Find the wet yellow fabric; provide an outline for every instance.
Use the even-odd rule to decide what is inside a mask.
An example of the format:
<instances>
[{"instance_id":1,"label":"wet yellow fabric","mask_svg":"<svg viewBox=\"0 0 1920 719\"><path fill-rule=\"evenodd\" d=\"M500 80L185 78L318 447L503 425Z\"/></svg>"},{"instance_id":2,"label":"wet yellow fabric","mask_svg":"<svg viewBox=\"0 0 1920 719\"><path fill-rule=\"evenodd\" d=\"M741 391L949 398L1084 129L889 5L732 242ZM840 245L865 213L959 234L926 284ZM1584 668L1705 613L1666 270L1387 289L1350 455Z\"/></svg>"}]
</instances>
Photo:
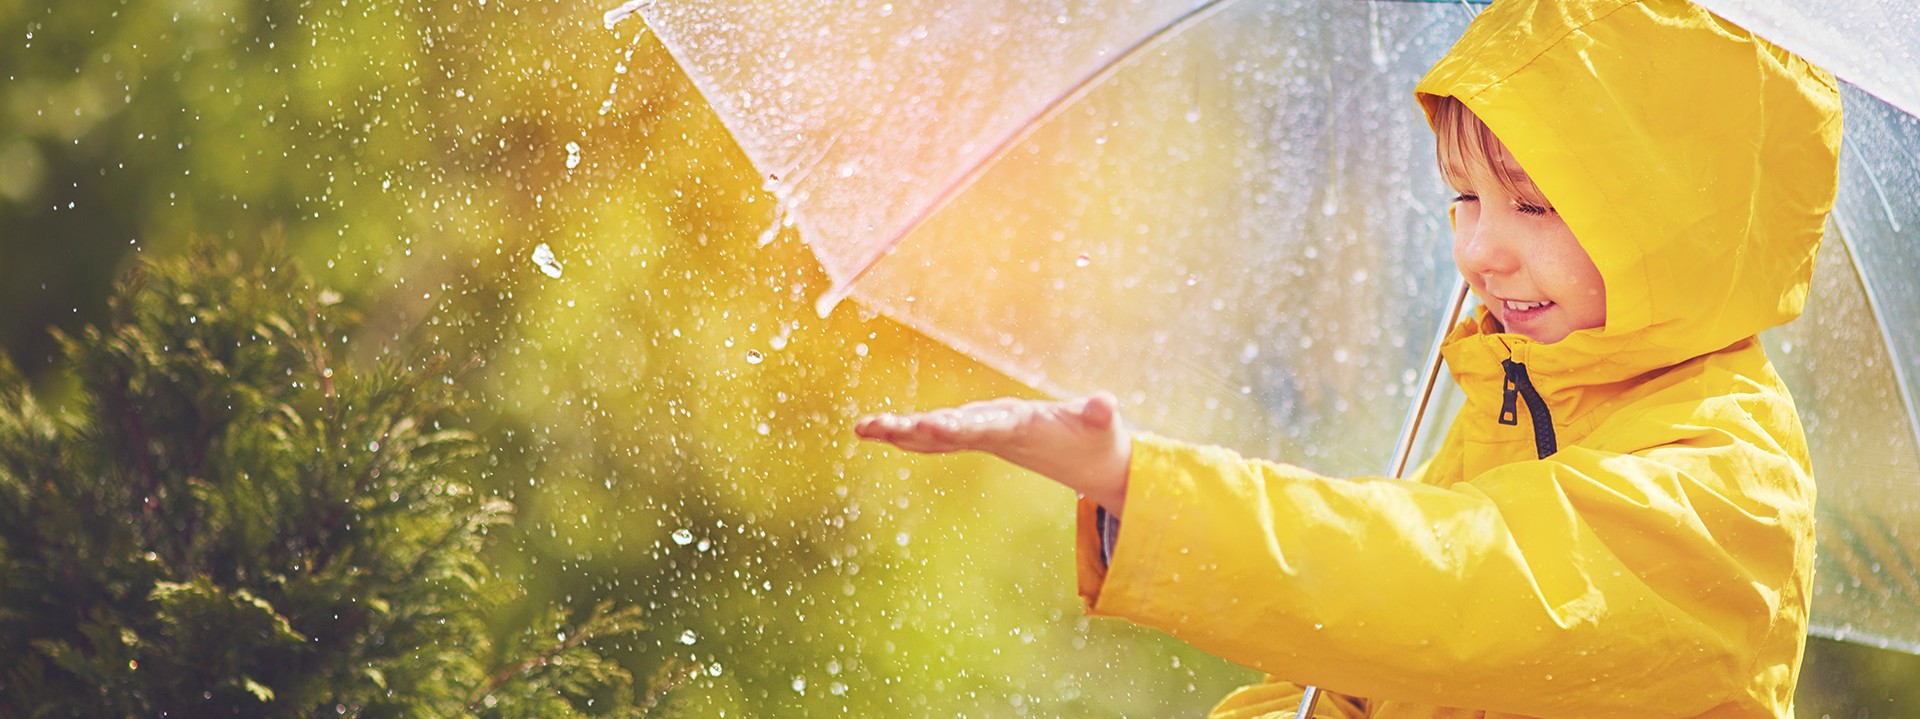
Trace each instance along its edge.
<instances>
[{"instance_id":1,"label":"wet yellow fabric","mask_svg":"<svg viewBox=\"0 0 1920 719\"><path fill-rule=\"evenodd\" d=\"M1110 567L1100 564L1089 505L1081 506L1080 585L1091 612L1162 628L1206 650L1276 677L1227 697L1216 716L1292 716L1299 681L1369 700L1323 702L1321 716L1424 717L1787 717L1803 648L1813 559L1813 481L1794 405L1753 336L1800 313L1836 179L1841 109L1831 76L1686 2L1498 0L1417 87L1422 96L1457 96L1499 135L1554 204L1602 272L1607 288L1607 324L1548 345L1502 332L1484 310L1455 328L1442 351L1468 398L1439 451L1412 482L1375 478L1329 479L1303 468L1149 436L1136 438L1125 515ZM1530 423L1498 424L1506 359L1524 363L1551 413L1559 452L1540 460Z\"/></svg>"}]
</instances>

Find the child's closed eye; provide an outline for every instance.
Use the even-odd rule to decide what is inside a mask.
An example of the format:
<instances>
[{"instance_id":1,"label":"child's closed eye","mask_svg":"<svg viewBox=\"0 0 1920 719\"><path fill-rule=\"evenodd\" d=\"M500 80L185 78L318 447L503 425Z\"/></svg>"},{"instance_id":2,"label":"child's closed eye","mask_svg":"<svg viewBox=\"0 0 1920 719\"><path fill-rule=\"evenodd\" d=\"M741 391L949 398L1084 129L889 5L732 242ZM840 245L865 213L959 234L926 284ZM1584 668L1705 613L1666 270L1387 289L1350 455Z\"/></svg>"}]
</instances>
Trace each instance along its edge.
<instances>
[{"instance_id":1,"label":"child's closed eye","mask_svg":"<svg viewBox=\"0 0 1920 719\"><path fill-rule=\"evenodd\" d=\"M1539 205L1525 202L1516 202L1514 206L1517 212L1528 215L1541 216L1551 214L1557 214L1557 210L1550 206Z\"/></svg>"},{"instance_id":2,"label":"child's closed eye","mask_svg":"<svg viewBox=\"0 0 1920 719\"><path fill-rule=\"evenodd\" d=\"M1451 200L1452 203L1474 202L1478 202L1478 196L1472 193L1460 193Z\"/></svg>"}]
</instances>

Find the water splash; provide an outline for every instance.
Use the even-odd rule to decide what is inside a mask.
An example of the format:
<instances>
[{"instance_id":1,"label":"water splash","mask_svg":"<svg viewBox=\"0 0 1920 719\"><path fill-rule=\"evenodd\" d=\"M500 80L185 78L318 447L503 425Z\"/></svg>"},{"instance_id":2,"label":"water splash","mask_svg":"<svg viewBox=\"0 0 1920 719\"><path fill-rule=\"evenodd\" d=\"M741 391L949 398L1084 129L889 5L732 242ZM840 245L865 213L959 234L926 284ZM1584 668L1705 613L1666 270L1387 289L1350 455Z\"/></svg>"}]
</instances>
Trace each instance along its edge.
<instances>
[{"instance_id":1,"label":"water splash","mask_svg":"<svg viewBox=\"0 0 1920 719\"><path fill-rule=\"evenodd\" d=\"M540 243L534 248L531 259L546 275L552 278L561 278L563 271L562 266L547 243Z\"/></svg>"},{"instance_id":2,"label":"water splash","mask_svg":"<svg viewBox=\"0 0 1920 719\"><path fill-rule=\"evenodd\" d=\"M607 11L603 16L603 23L606 29L610 31L614 29L617 24L652 4L655 0L629 0L613 10Z\"/></svg>"}]
</instances>

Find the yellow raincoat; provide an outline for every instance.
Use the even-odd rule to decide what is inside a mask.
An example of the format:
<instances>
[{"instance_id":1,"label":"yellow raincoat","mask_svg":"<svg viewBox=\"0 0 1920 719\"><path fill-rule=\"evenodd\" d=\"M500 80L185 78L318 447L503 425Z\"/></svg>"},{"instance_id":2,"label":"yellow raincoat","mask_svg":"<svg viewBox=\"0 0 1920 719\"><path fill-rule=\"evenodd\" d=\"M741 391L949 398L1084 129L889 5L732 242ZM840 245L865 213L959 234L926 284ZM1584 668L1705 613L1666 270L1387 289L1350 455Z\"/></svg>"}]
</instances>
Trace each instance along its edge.
<instances>
[{"instance_id":1,"label":"yellow raincoat","mask_svg":"<svg viewBox=\"0 0 1920 719\"><path fill-rule=\"evenodd\" d=\"M1836 181L1841 109L1832 76L1684 1L1497 0L1418 86L1419 94L1457 96L1494 130L1557 208L1605 277L1607 324L1548 345L1503 332L1484 310L1452 331L1442 351L1467 400L1438 453L1412 482L1371 478L1329 479L1302 468L1147 436L1135 440L1123 523L1108 566L1100 561L1092 504L1081 504L1080 585L1091 611L1161 628L1205 650L1272 675L1271 681L1233 693L1214 711L1218 717L1292 716L1301 681L1367 700L1328 697L1322 716L1425 717L1788 717L1804 644L1813 558L1813 479L1794 405L1754 336L1799 315Z\"/></svg>"}]
</instances>

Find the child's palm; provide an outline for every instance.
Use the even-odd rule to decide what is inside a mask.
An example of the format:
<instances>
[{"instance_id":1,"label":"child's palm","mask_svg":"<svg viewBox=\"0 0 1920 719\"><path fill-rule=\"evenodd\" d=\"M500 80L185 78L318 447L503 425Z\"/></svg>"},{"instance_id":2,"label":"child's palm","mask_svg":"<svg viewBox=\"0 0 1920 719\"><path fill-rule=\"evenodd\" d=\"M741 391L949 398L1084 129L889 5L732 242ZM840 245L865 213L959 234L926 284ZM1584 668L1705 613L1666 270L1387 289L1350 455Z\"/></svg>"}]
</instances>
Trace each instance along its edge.
<instances>
[{"instance_id":1,"label":"child's palm","mask_svg":"<svg viewBox=\"0 0 1920 719\"><path fill-rule=\"evenodd\" d=\"M1121 512L1131 440L1119 419L1112 396L1103 394L1089 398L1059 402L1003 398L909 415L882 415L864 418L854 428L860 437L889 443L905 450L923 453L985 451L1071 487L1115 513Z\"/></svg>"}]
</instances>

